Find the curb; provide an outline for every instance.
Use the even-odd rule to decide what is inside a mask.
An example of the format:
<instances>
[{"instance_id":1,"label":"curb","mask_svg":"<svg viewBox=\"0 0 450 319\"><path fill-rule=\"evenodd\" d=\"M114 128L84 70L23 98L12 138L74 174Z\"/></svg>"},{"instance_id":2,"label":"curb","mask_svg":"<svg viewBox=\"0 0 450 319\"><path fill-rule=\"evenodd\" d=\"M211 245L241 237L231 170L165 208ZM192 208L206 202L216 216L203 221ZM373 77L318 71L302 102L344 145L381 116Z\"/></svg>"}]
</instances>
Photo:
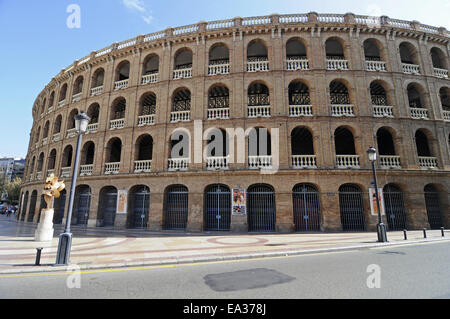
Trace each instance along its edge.
<instances>
[{"instance_id":1,"label":"curb","mask_svg":"<svg viewBox=\"0 0 450 319\"><path fill-rule=\"evenodd\" d=\"M237 260L246 260L266 258L272 258L305 255L319 253L352 251L354 250L381 247L402 246L412 244L431 242L439 242L450 241L450 238L427 238L429 239L410 240L402 242L375 243L371 244L342 247L315 249L297 250L286 252L270 252L266 253L238 254L231 256L217 256L211 257L209 256L190 258L162 259L157 261L147 262L132 261L115 264L110 264L78 265L78 269L82 271L105 269L115 269L139 267L148 267L186 265L201 263L210 263ZM0 270L0 278L14 275L40 273L55 273L62 272L62 274L67 274L76 271L70 267L77 264L73 264L66 266L39 266L44 268L22 269L16 269Z\"/></svg>"}]
</instances>

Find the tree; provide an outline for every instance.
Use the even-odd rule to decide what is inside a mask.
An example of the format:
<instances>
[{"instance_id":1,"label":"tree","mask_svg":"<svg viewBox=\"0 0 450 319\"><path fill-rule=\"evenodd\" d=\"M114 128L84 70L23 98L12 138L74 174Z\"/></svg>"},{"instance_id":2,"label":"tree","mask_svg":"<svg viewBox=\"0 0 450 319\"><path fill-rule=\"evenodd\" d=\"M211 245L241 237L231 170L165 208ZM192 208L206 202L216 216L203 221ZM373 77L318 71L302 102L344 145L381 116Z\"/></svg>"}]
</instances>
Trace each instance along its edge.
<instances>
[{"instance_id":1,"label":"tree","mask_svg":"<svg viewBox=\"0 0 450 319\"><path fill-rule=\"evenodd\" d=\"M8 200L12 202L18 203L20 194L20 187L22 183L22 179L18 177L16 177L16 178L5 185L5 190L7 193Z\"/></svg>"}]
</instances>

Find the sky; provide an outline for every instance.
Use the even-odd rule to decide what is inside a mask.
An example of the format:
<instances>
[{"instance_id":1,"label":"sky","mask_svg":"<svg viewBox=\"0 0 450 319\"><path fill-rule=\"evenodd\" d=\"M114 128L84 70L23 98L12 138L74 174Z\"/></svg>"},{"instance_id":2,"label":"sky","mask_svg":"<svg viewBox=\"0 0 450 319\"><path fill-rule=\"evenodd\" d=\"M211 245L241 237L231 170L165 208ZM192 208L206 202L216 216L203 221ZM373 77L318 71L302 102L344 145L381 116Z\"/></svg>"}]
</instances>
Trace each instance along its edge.
<instances>
[{"instance_id":1,"label":"sky","mask_svg":"<svg viewBox=\"0 0 450 319\"><path fill-rule=\"evenodd\" d=\"M90 52L104 48L113 43L133 38L139 35L163 30L169 27L176 27L206 21L273 14L304 13L314 11L320 13L343 13L351 12L362 15L386 15L392 18L419 21L424 24L446 27L450 31L450 0L379 0L375 1L353 0L317 0L313 1L291 0L225 0L221 1L213 0L167 1L143 0L42 0L37 1L23 0L0 0L0 108L1 112L0 137L0 157L26 157L32 123L32 106L37 96L53 77L76 60L87 56ZM70 5L77 5L80 10L80 28L69 28L67 22L73 11Z\"/></svg>"}]
</instances>

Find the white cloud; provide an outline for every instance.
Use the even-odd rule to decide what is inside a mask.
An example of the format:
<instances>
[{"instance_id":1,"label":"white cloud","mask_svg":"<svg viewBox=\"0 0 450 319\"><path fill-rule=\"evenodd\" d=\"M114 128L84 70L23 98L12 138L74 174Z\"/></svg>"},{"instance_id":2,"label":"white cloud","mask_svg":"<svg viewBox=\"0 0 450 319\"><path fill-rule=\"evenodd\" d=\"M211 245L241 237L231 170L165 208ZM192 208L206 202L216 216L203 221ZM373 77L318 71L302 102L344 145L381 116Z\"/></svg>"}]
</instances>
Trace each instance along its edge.
<instances>
[{"instance_id":1,"label":"white cloud","mask_svg":"<svg viewBox=\"0 0 450 319\"><path fill-rule=\"evenodd\" d=\"M122 0L122 4L127 8L133 11L137 11L141 14L141 18L148 24L152 23L153 18L151 10L148 9L145 4L143 0Z\"/></svg>"}]
</instances>

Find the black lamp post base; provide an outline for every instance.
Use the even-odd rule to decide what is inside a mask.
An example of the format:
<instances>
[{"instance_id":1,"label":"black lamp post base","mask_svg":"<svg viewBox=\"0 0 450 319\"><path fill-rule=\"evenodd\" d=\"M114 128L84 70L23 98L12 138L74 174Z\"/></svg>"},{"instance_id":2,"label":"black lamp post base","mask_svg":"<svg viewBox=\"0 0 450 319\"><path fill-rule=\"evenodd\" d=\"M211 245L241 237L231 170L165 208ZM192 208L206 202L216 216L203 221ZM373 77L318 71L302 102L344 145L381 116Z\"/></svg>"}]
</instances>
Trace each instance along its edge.
<instances>
[{"instance_id":1,"label":"black lamp post base","mask_svg":"<svg viewBox=\"0 0 450 319\"><path fill-rule=\"evenodd\" d=\"M379 223L378 225L377 223L377 228L378 242L388 242L387 237L386 228L384 223Z\"/></svg>"},{"instance_id":2,"label":"black lamp post base","mask_svg":"<svg viewBox=\"0 0 450 319\"><path fill-rule=\"evenodd\" d=\"M57 266L68 265L70 261L70 255L72 240L72 234L67 232L65 233L60 234L59 239L58 248L56 258L56 262L54 266Z\"/></svg>"}]
</instances>

